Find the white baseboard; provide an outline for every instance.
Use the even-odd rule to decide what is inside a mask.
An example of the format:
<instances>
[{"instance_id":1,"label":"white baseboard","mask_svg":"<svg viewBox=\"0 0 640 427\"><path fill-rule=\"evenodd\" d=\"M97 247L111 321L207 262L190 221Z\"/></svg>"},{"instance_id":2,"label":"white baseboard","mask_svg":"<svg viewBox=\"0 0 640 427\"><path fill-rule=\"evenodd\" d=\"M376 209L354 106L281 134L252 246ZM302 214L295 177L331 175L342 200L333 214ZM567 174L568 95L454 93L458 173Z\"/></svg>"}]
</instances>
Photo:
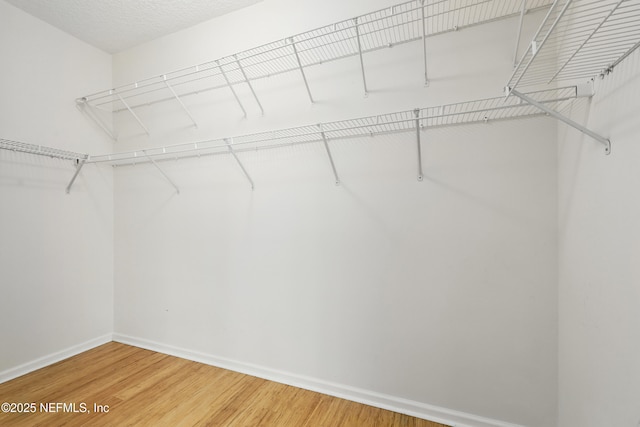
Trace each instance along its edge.
<instances>
[{"instance_id":1,"label":"white baseboard","mask_svg":"<svg viewBox=\"0 0 640 427\"><path fill-rule=\"evenodd\" d=\"M0 384L26 374L68 358L109 342L113 341L112 334L107 334L100 337L95 338L62 350L9 369L0 372Z\"/></svg>"},{"instance_id":2,"label":"white baseboard","mask_svg":"<svg viewBox=\"0 0 640 427\"><path fill-rule=\"evenodd\" d=\"M491 419L427 404L367 390L325 381L319 379L303 376L203 353L135 337L114 333L112 337L114 341L222 368L277 382L337 397L360 403L393 411L455 427L523 427L523 426Z\"/></svg>"}]
</instances>

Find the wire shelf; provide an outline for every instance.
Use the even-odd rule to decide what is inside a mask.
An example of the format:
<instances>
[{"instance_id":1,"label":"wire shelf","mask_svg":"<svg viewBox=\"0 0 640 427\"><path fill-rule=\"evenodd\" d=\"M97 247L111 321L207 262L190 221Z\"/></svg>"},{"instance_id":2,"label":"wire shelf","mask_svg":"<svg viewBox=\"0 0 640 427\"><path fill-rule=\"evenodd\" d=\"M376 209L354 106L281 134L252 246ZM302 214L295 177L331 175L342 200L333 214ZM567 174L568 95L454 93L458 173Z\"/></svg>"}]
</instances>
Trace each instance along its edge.
<instances>
[{"instance_id":1,"label":"wire shelf","mask_svg":"<svg viewBox=\"0 0 640 427\"><path fill-rule=\"evenodd\" d=\"M191 157L244 152L287 146L353 138L414 131L418 128L424 130L430 128L530 117L544 115L537 108L514 97L507 98L497 97L387 114L292 128L226 138L179 144L154 148L89 157L88 163L109 163L115 165L128 165ZM577 88L573 86L528 93L535 100L559 111L566 109L577 97Z\"/></svg>"},{"instance_id":2,"label":"wire shelf","mask_svg":"<svg viewBox=\"0 0 640 427\"><path fill-rule=\"evenodd\" d=\"M77 100L94 106L116 112L199 93L210 90L223 88L305 68L421 39L471 26L519 15L522 2L513 0L413 0L283 39L212 61L88 95ZM535 10L551 6L552 0L526 0L527 10Z\"/></svg>"},{"instance_id":3,"label":"wire shelf","mask_svg":"<svg viewBox=\"0 0 640 427\"><path fill-rule=\"evenodd\" d=\"M87 159L89 155L68 151L62 150L45 146L31 144L9 140L4 139L0 139L0 149L8 150L12 151L37 155L66 160L78 160Z\"/></svg>"},{"instance_id":4,"label":"wire shelf","mask_svg":"<svg viewBox=\"0 0 640 427\"><path fill-rule=\"evenodd\" d=\"M528 48L522 56L507 85L511 89L521 86L526 86L583 80L607 74L631 53L640 46L640 0L555 0Z\"/></svg>"}]
</instances>

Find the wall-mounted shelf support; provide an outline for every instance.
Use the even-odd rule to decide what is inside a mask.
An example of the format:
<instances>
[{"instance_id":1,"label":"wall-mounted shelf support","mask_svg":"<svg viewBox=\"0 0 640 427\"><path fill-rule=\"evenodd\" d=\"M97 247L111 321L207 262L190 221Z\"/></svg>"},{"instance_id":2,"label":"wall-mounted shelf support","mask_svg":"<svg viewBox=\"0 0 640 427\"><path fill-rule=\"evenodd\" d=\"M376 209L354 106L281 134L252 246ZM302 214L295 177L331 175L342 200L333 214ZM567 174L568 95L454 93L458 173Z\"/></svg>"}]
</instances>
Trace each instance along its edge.
<instances>
[{"instance_id":1,"label":"wall-mounted shelf support","mask_svg":"<svg viewBox=\"0 0 640 427\"><path fill-rule=\"evenodd\" d=\"M364 91L364 96L366 97L368 96L368 92L366 80L364 64L363 59L363 54L360 31L358 24L358 18L355 18L354 20L356 36L357 40L358 53L360 62L362 78Z\"/></svg>"},{"instance_id":2,"label":"wall-mounted shelf support","mask_svg":"<svg viewBox=\"0 0 640 427\"><path fill-rule=\"evenodd\" d=\"M164 177L175 189L177 194L180 194L180 191L176 184L173 181L157 163L152 157L147 154L146 150L142 151L145 156L156 168Z\"/></svg>"},{"instance_id":3,"label":"wall-mounted shelf support","mask_svg":"<svg viewBox=\"0 0 640 427\"><path fill-rule=\"evenodd\" d=\"M99 115L95 110L95 107L88 103L86 98L77 98L76 101L76 106L81 113L93 121L103 131L114 141L116 141L117 137L110 128Z\"/></svg>"},{"instance_id":4,"label":"wall-mounted shelf support","mask_svg":"<svg viewBox=\"0 0 640 427\"><path fill-rule=\"evenodd\" d=\"M424 84L426 88L429 84L427 69L427 44L426 40L427 34L426 28L425 9L425 0L421 0L421 17L422 39L422 44L424 67Z\"/></svg>"},{"instance_id":5,"label":"wall-mounted shelf support","mask_svg":"<svg viewBox=\"0 0 640 427\"><path fill-rule=\"evenodd\" d=\"M80 98L76 100L76 106L84 115L88 117L102 129L113 141L117 141L117 137L114 133L110 128L99 115L97 111L95 111L96 107L87 102L86 98Z\"/></svg>"},{"instance_id":6,"label":"wall-mounted shelf support","mask_svg":"<svg viewBox=\"0 0 640 427\"><path fill-rule=\"evenodd\" d=\"M228 86L237 102L241 109L243 113L245 118L247 117L247 113L238 96L233 86L230 82L226 73L220 64L219 61L215 61L225 81L227 86Z\"/></svg>"},{"instance_id":7,"label":"wall-mounted shelf support","mask_svg":"<svg viewBox=\"0 0 640 427\"><path fill-rule=\"evenodd\" d=\"M335 181L335 185L339 185L340 181L335 165L332 154L329 147L327 138L325 133L322 129L322 125L320 123L318 126L320 130L321 137L324 145L324 147L328 156L333 173Z\"/></svg>"},{"instance_id":8,"label":"wall-mounted shelf support","mask_svg":"<svg viewBox=\"0 0 640 427\"><path fill-rule=\"evenodd\" d=\"M518 61L518 56L519 46L521 38L524 19L526 12L526 0L522 0L521 12L520 13L517 34L514 52L514 57L513 68L517 67Z\"/></svg>"},{"instance_id":9,"label":"wall-mounted shelf support","mask_svg":"<svg viewBox=\"0 0 640 427\"><path fill-rule=\"evenodd\" d=\"M232 147L232 140L226 139L225 138L225 142L227 146L229 152L233 157L245 176L249 182L252 190L254 190L254 183L247 171L235 152Z\"/></svg>"},{"instance_id":10,"label":"wall-mounted shelf support","mask_svg":"<svg viewBox=\"0 0 640 427\"><path fill-rule=\"evenodd\" d=\"M244 69L239 59L234 55L235 60L242 75L244 79L255 99L261 111L262 115L264 115L264 110L256 94L252 84L251 83L251 82L248 78Z\"/></svg>"},{"instance_id":11,"label":"wall-mounted shelf support","mask_svg":"<svg viewBox=\"0 0 640 427\"><path fill-rule=\"evenodd\" d=\"M290 40L296 60L302 76L308 95L311 103L315 103L314 102L305 73L300 58L293 36L288 40Z\"/></svg>"},{"instance_id":12,"label":"wall-mounted shelf support","mask_svg":"<svg viewBox=\"0 0 640 427\"><path fill-rule=\"evenodd\" d=\"M543 111L553 117L576 129L601 143L605 146L605 154L610 154L611 148L610 140L592 131L552 109L526 95L521 93L514 89L509 90L508 87L506 91L517 97Z\"/></svg>"},{"instance_id":13,"label":"wall-mounted shelf support","mask_svg":"<svg viewBox=\"0 0 640 427\"><path fill-rule=\"evenodd\" d=\"M421 149L420 120L420 109L414 109L415 121L416 136L417 156L417 173L418 171L417 177L418 181L422 181L424 176L423 174L422 161Z\"/></svg>"},{"instance_id":14,"label":"wall-mounted shelf support","mask_svg":"<svg viewBox=\"0 0 640 427\"><path fill-rule=\"evenodd\" d=\"M163 79L165 84L175 98L178 102L184 111L188 116L191 120L196 128L198 127L197 123L190 112L185 105L181 99L177 94L173 88L169 83L166 78L166 75L163 75Z\"/></svg>"},{"instance_id":15,"label":"wall-mounted shelf support","mask_svg":"<svg viewBox=\"0 0 640 427\"><path fill-rule=\"evenodd\" d=\"M77 163L75 172L66 188L66 193L69 194L72 186L80 172L86 161L86 159L82 159L80 160L76 160Z\"/></svg>"},{"instance_id":16,"label":"wall-mounted shelf support","mask_svg":"<svg viewBox=\"0 0 640 427\"><path fill-rule=\"evenodd\" d=\"M117 98L118 98L132 115L142 128L143 128L147 135L150 135L150 132L141 120L136 114L133 110L120 95L116 93Z\"/></svg>"}]
</instances>

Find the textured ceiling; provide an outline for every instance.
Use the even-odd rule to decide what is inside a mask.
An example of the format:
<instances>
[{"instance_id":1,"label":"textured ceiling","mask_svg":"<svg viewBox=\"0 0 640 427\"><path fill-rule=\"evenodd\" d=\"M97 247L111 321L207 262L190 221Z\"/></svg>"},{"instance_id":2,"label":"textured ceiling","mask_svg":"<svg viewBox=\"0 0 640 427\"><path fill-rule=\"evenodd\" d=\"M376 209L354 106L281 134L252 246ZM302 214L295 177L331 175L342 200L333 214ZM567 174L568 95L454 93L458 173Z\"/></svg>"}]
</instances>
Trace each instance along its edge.
<instances>
[{"instance_id":1,"label":"textured ceiling","mask_svg":"<svg viewBox=\"0 0 640 427\"><path fill-rule=\"evenodd\" d=\"M207 20L256 3L263 0L5 0L9 3L42 20L90 44L110 53L115 53Z\"/></svg>"}]
</instances>

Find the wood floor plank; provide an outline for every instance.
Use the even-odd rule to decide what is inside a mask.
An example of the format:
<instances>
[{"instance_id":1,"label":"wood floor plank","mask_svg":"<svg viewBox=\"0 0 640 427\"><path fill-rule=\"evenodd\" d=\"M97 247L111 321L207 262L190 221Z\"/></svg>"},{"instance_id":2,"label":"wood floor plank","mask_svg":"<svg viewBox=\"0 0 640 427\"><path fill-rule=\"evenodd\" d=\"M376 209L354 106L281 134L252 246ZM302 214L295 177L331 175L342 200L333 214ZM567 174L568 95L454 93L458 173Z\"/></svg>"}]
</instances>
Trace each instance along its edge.
<instances>
[{"instance_id":1,"label":"wood floor plank","mask_svg":"<svg viewBox=\"0 0 640 427\"><path fill-rule=\"evenodd\" d=\"M53 393L67 389L77 383L86 372L92 375L99 375L101 369L109 369L110 364L117 364L122 360L131 357L145 358L146 354L138 352L135 347L120 347L112 348L110 343L104 351L99 351L103 346L90 350L75 357L69 358L44 368L12 380L12 388L15 398L20 398L22 393L26 393L32 398L40 401L51 398ZM73 376L65 375L69 372L74 372ZM32 381L35 377L39 381ZM2 384L0 384L0 390L2 390Z\"/></svg>"},{"instance_id":2,"label":"wood floor plank","mask_svg":"<svg viewBox=\"0 0 640 427\"><path fill-rule=\"evenodd\" d=\"M118 343L109 343L0 385L0 402L36 403L35 413L0 413L0 426L59 426L72 427L88 425L95 426L214 426L235 427L258 426L354 427L369 426L444 427L440 424L250 376ZM102 411L94 411L94 405L102 405ZM77 412L69 412L73 407Z\"/></svg>"}]
</instances>

